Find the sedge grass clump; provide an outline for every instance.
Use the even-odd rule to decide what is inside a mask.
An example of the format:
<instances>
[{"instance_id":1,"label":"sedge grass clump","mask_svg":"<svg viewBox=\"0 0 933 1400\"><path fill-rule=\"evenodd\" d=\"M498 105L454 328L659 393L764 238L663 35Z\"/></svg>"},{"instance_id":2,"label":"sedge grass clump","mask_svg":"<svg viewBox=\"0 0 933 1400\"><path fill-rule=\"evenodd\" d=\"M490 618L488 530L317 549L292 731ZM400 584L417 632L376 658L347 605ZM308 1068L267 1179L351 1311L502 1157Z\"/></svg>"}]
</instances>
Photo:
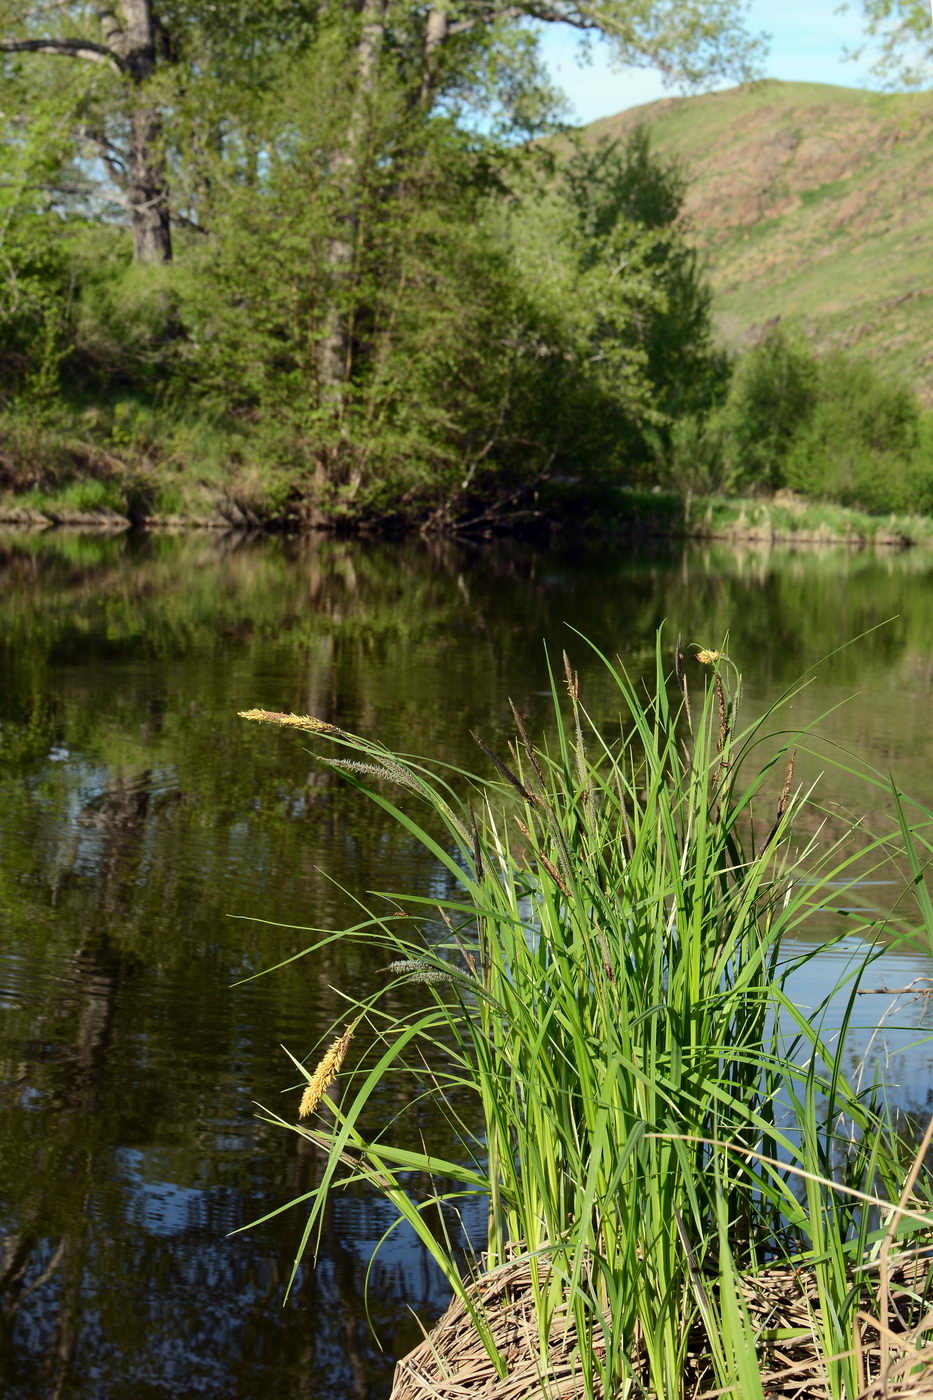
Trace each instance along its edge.
<instances>
[{"instance_id":1,"label":"sedge grass clump","mask_svg":"<svg viewBox=\"0 0 933 1400\"><path fill-rule=\"evenodd\" d=\"M479 1194L489 1206L484 1268L523 1265L532 1304L526 1363L545 1394L556 1343L579 1396L765 1395L765 1374L801 1344L801 1315L819 1363L821 1394L854 1399L877 1377L862 1338L878 1276L869 1266L895 1240L897 1256L929 1241L933 1215L922 1174L904 1196L904 1149L880 1101L845 1077L845 1032L859 981L851 979L842 1032L831 1041L821 1033L819 1009L799 1009L786 984L814 950L790 939L843 894L852 905L872 864L889 857L897 830L911 838L901 802L892 834L794 841L794 823L815 799L795 783L795 751L806 735L766 740L769 715L743 728L739 719L740 680L722 646L685 657L678 646L672 675L666 674L659 640L653 685L643 690L605 657L621 716L609 725L590 716L574 669L552 680L554 721L547 743L533 745L520 713L508 754L479 742L496 776L445 779L369 741L308 718L253 711L246 717L294 724L358 755L332 760L359 787L374 773L401 788L400 806L380 788L370 795L444 866L453 892L439 904L393 896L410 918L372 916L341 935L379 947L382 971L355 1010L354 1029L372 1027L371 1048L312 1123L267 1117L323 1146L328 1162L312 1195L303 1252L333 1189L362 1179L379 1188L417 1232L466 1308L495 1375L513 1369L487 1305L437 1228L437 1208ZM460 1161L441 1160L414 1130L410 1145L364 1129L366 1106L385 1075L410 1073L422 1123L425 1094L465 1147ZM810 1281L790 1331L746 1299L741 1281L781 1272ZM438 1183L433 1200L416 1202L405 1184L413 1170ZM414 1014L384 993L415 982L421 999ZM875 938L882 923L867 909L861 931ZM922 1315L924 1291L916 1275L910 1296ZM424 805L421 821L408 811L414 798Z\"/></svg>"}]
</instances>

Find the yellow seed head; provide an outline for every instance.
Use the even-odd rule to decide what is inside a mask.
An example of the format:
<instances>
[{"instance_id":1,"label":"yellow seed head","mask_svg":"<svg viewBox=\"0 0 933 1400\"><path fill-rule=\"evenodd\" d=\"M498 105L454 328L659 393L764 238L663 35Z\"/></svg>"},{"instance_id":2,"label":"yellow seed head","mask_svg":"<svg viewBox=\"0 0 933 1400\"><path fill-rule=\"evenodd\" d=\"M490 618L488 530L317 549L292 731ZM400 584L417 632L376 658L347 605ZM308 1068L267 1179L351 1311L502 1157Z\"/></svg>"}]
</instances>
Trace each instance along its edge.
<instances>
[{"instance_id":1,"label":"yellow seed head","mask_svg":"<svg viewBox=\"0 0 933 1400\"><path fill-rule=\"evenodd\" d=\"M304 1091L299 1108L299 1117L303 1118L311 1114L318 1105L336 1078L344 1060L357 1023L355 1020L341 1037L336 1038L319 1063L310 1077Z\"/></svg>"},{"instance_id":2,"label":"yellow seed head","mask_svg":"<svg viewBox=\"0 0 933 1400\"><path fill-rule=\"evenodd\" d=\"M701 650L697 655L697 661L702 664L710 665L720 660L721 654L719 651L711 650Z\"/></svg>"},{"instance_id":3,"label":"yellow seed head","mask_svg":"<svg viewBox=\"0 0 933 1400\"><path fill-rule=\"evenodd\" d=\"M336 726L312 716L270 711L259 708L238 712L239 717L249 720L276 724L282 726L295 727L306 731L319 732L339 732Z\"/></svg>"}]
</instances>

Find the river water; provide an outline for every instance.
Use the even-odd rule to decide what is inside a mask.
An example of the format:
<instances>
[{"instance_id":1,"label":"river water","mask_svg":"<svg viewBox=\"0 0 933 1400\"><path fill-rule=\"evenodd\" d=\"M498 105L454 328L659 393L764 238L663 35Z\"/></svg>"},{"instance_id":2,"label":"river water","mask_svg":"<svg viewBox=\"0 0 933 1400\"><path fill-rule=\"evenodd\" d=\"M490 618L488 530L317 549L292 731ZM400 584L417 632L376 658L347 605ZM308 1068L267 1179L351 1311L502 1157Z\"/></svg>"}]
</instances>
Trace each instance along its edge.
<instances>
[{"instance_id":1,"label":"river water","mask_svg":"<svg viewBox=\"0 0 933 1400\"><path fill-rule=\"evenodd\" d=\"M830 757L852 750L927 804L933 803L933 556L927 553L775 552L678 545L639 555L623 544L526 545L56 534L0 536L0 1390L7 1400L183 1400L186 1396L332 1400L386 1400L394 1361L446 1305L445 1288L408 1235L394 1231L378 1254L366 1291L366 1267L393 1214L362 1189L345 1193L326 1215L317 1268L303 1267L286 1302L285 1289L304 1218L299 1208L240 1235L233 1231L314 1187L322 1163L304 1142L257 1119L257 1102L291 1116L295 1074L280 1046L307 1056L341 1013L340 993L370 988L374 971L356 945L339 944L266 977L233 985L315 941L295 927L340 928L358 917L354 898L372 890L431 891L439 871L366 800L316 765L293 735L239 721L237 711L257 705L312 714L406 751L483 770L470 728L501 747L510 735L509 696L538 728L549 704L546 652L570 651L592 708L610 711L605 677L577 631L647 676L659 624L701 646L727 645L744 672L747 717L826 654L868 631L822 666L788 713L787 722L821 721ZM887 1070L895 1097L919 1111L931 1105L933 998L907 995L887 1018ZM884 797L830 762L803 755L800 775L820 779L827 801L883 816ZM873 971L874 983L896 989L933 974L928 948L894 948ZM846 949L823 961L799 997L818 999ZM859 1005L867 1028L887 1012L881 994ZM400 1108L387 1085L384 1112Z\"/></svg>"}]
</instances>

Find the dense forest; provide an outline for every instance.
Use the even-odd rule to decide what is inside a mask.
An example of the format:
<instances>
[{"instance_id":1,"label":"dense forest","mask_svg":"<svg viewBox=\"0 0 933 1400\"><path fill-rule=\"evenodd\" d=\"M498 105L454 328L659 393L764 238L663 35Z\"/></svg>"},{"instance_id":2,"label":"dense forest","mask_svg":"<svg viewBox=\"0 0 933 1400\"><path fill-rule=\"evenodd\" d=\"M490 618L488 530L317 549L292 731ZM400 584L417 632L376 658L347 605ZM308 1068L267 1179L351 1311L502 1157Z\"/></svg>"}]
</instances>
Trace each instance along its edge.
<instances>
[{"instance_id":1,"label":"dense forest","mask_svg":"<svg viewBox=\"0 0 933 1400\"><path fill-rule=\"evenodd\" d=\"M555 515L624 487L668 486L683 494L789 489L873 510L933 511L933 432L908 388L840 355L818 361L804 342L779 328L737 362L715 345L709 289L682 214L688 171L655 155L643 130L614 145L553 144L563 110L538 55L538 33L550 23L609 39L620 62L651 65L682 85L753 76L761 55L733 0L518 0L351 0L161 0L0 2L3 146L0 170L0 487L20 500L112 509L133 517L222 513L258 523L417 523L445 527Z\"/></svg>"}]
</instances>

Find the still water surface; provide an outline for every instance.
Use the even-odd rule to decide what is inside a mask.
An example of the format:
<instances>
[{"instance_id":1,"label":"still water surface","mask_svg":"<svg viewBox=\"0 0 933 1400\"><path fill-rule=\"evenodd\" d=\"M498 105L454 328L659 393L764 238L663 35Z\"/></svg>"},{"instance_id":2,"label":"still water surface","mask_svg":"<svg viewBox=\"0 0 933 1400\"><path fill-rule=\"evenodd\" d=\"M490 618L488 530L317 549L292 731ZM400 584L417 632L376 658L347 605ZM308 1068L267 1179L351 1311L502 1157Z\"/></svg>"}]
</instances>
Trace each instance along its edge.
<instances>
[{"instance_id":1,"label":"still water surface","mask_svg":"<svg viewBox=\"0 0 933 1400\"><path fill-rule=\"evenodd\" d=\"M412 1312L428 1323L447 1303L443 1285L409 1237L394 1233L378 1256L364 1301L366 1266L392 1215L364 1191L345 1194L328 1214L317 1269L302 1269L288 1303L282 1301L302 1216L292 1211L240 1236L229 1233L315 1185L322 1165L306 1144L257 1120L256 1101L291 1114L294 1076L279 1045L306 1056L342 1010L337 991L371 990L375 971L357 947L338 943L267 978L231 985L313 941L290 926L339 927L355 919L354 893L438 889L439 871L366 801L316 766L293 736L240 722L236 711L256 705L310 713L406 750L482 769L469 729L500 746L510 734L507 696L538 726L548 706L545 648L570 650L593 709L608 716L613 702L577 630L647 675L659 623L703 646L728 645L744 672L747 717L844 640L886 623L824 666L787 717L797 724L829 711L821 732L869 760L924 802L933 801L933 558L929 554L767 553L689 546L639 556L621 544L543 548L192 537L99 537L0 535L0 1388L7 1400L184 1400L184 1396L333 1400L386 1400L394 1359L420 1338ZM886 1041L895 1093L920 1110L931 1100L930 998L907 998L889 1021L908 1028ZM898 988L933 972L923 951L900 948L875 969L874 983ZM830 765L821 782L826 799L862 809L882 800ZM798 994L815 1001L838 971L842 950ZM868 1025L889 1005L866 997L859 1009ZM388 1084L380 1107L387 1117L399 1107ZM804 756L801 776L814 779L822 764Z\"/></svg>"}]
</instances>

